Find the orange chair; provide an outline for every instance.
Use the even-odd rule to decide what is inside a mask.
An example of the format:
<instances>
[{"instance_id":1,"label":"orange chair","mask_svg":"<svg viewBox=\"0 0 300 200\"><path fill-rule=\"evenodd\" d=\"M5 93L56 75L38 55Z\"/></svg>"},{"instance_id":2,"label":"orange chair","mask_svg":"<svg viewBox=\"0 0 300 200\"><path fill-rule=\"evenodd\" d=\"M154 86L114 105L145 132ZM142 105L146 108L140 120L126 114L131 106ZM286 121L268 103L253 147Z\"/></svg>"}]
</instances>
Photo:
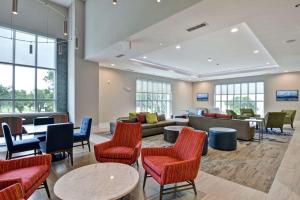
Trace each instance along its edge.
<instances>
[{"instance_id":1,"label":"orange chair","mask_svg":"<svg viewBox=\"0 0 300 200\"><path fill-rule=\"evenodd\" d=\"M3 200L25 200L24 195L24 193L20 184L21 183L15 183L17 184L13 184L6 187L1 187L4 185L0 185L0 199Z\"/></svg>"},{"instance_id":2,"label":"orange chair","mask_svg":"<svg viewBox=\"0 0 300 200\"><path fill-rule=\"evenodd\" d=\"M12 134L16 141L16 137L19 136L21 140L22 139L23 127L23 121L21 117L0 117L0 136L4 137L3 136L3 132L1 124L4 122L8 124L10 126Z\"/></svg>"},{"instance_id":3,"label":"orange chair","mask_svg":"<svg viewBox=\"0 0 300 200\"><path fill-rule=\"evenodd\" d=\"M136 162L138 166L138 158L140 154L141 146L141 123L124 123L118 122L117 125L116 130L111 141L110 141L95 145L94 148L96 160L99 162L114 162L126 164L131 165Z\"/></svg>"},{"instance_id":4,"label":"orange chair","mask_svg":"<svg viewBox=\"0 0 300 200\"><path fill-rule=\"evenodd\" d=\"M24 194L25 199L28 199L32 194L37 189L43 184L46 190L48 196L50 199L50 195L46 179L47 179L50 173L51 163L51 155L47 154L45 155L41 155L12 160L0 160L0 186L7 186L12 184L17 183L21 184Z\"/></svg>"},{"instance_id":5,"label":"orange chair","mask_svg":"<svg viewBox=\"0 0 300 200\"><path fill-rule=\"evenodd\" d=\"M48 117L54 118L54 122L55 124L58 123L68 123L69 121L69 119L68 114L54 114Z\"/></svg>"},{"instance_id":6,"label":"orange chair","mask_svg":"<svg viewBox=\"0 0 300 200\"><path fill-rule=\"evenodd\" d=\"M153 177L160 185L160 200L162 199L163 194L172 193L176 192L176 186L171 188L164 189L164 185L175 183L183 182L187 182L188 184L180 186L180 191L189 189L193 189L196 195L197 194L195 185L194 180L198 174L202 152L206 136L205 132L201 131L196 131L191 128L183 128L174 146L167 148L143 148L141 153L142 163L145 170L145 174L144 178L143 189L145 186L147 177Z\"/></svg>"}]
</instances>

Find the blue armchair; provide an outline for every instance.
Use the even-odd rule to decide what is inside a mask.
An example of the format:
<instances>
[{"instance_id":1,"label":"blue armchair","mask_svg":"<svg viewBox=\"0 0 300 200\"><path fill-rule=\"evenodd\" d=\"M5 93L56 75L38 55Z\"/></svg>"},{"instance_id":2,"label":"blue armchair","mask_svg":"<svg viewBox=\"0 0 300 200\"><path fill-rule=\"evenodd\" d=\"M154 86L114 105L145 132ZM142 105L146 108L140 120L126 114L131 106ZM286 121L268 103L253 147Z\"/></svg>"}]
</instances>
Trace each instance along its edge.
<instances>
[{"instance_id":1,"label":"blue armchair","mask_svg":"<svg viewBox=\"0 0 300 200\"><path fill-rule=\"evenodd\" d=\"M49 125L47 128L46 138L44 142L40 142L40 147L42 152L52 154L59 153L63 153L64 156L66 152L67 154L68 152L68 158L70 155L71 161L71 165L73 165L73 127L74 127L72 123L63 123L65 124L61 124Z\"/></svg>"},{"instance_id":2,"label":"blue armchair","mask_svg":"<svg viewBox=\"0 0 300 200\"><path fill-rule=\"evenodd\" d=\"M32 139L25 139L21 140L13 141L11 131L9 125L6 123L2 123L2 128L4 135L7 147L6 159L11 159L13 154L13 153L17 153L27 151L33 150L35 155L36 155L37 151L38 150L40 149L39 144L40 141L39 140L34 138ZM21 155L23 156L27 156L25 155ZM21 157L21 156L17 156L17 157Z\"/></svg>"},{"instance_id":3,"label":"blue armchair","mask_svg":"<svg viewBox=\"0 0 300 200\"><path fill-rule=\"evenodd\" d=\"M78 143L81 142L81 144L79 145L74 145L74 147L81 146L84 148L84 145L88 145L89 151L90 153L90 142L89 140L91 131L92 119L93 118L88 117L84 117L81 122L80 129L80 131L74 133L74 143ZM87 143L84 143L85 142Z\"/></svg>"}]
</instances>

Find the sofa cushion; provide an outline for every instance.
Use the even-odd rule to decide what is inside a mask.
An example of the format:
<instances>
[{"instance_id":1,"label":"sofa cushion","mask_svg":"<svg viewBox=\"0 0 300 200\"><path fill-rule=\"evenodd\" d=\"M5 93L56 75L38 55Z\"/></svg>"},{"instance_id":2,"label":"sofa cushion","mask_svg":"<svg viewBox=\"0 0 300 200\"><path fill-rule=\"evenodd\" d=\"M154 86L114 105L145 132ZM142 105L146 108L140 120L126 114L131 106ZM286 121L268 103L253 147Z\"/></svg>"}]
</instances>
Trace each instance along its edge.
<instances>
[{"instance_id":1,"label":"sofa cushion","mask_svg":"<svg viewBox=\"0 0 300 200\"><path fill-rule=\"evenodd\" d=\"M134 112L130 112L129 114L129 118L136 118L138 113Z\"/></svg>"},{"instance_id":2,"label":"sofa cushion","mask_svg":"<svg viewBox=\"0 0 300 200\"><path fill-rule=\"evenodd\" d=\"M162 114L158 115L158 121L165 121L166 119L165 114Z\"/></svg>"},{"instance_id":3,"label":"sofa cushion","mask_svg":"<svg viewBox=\"0 0 300 200\"><path fill-rule=\"evenodd\" d=\"M203 116L207 117L216 118L216 115L218 114L214 113L204 113Z\"/></svg>"},{"instance_id":4,"label":"sofa cushion","mask_svg":"<svg viewBox=\"0 0 300 200\"><path fill-rule=\"evenodd\" d=\"M143 113L139 113L141 114L137 114L137 121L141 123L146 123L146 115Z\"/></svg>"},{"instance_id":5,"label":"sofa cushion","mask_svg":"<svg viewBox=\"0 0 300 200\"><path fill-rule=\"evenodd\" d=\"M146 122L149 124L154 124L158 122L157 114L155 113L148 113L146 116Z\"/></svg>"},{"instance_id":6,"label":"sofa cushion","mask_svg":"<svg viewBox=\"0 0 300 200\"><path fill-rule=\"evenodd\" d=\"M144 163L156 173L156 174L161 175L162 172L165 165L168 164L176 162L177 162L181 161L173 157L165 156L146 156L144 159Z\"/></svg>"},{"instance_id":7,"label":"sofa cushion","mask_svg":"<svg viewBox=\"0 0 300 200\"><path fill-rule=\"evenodd\" d=\"M226 114L216 114L216 118L228 119L232 119L232 115Z\"/></svg>"},{"instance_id":8,"label":"sofa cushion","mask_svg":"<svg viewBox=\"0 0 300 200\"><path fill-rule=\"evenodd\" d=\"M163 127L171 125L175 125L176 123L176 122L168 120L164 121L159 121L158 123L152 124L142 124L142 129L148 129L160 127Z\"/></svg>"},{"instance_id":9,"label":"sofa cushion","mask_svg":"<svg viewBox=\"0 0 300 200\"><path fill-rule=\"evenodd\" d=\"M36 166L18 169L7 172L0 175L0 179L12 179L21 178L23 189L24 187L25 192L27 191L48 171L48 166L46 165L40 165Z\"/></svg>"},{"instance_id":10,"label":"sofa cushion","mask_svg":"<svg viewBox=\"0 0 300 200\"><path fill-rule=\"evenodd\" d=\"M102 152L100 153L101 157L107 158L124 159L128 159L132 158L134 151L134 149L129 147L121 146L117 146L119 147L113 147L106 149Z\"/></svg>"}]
</instances>

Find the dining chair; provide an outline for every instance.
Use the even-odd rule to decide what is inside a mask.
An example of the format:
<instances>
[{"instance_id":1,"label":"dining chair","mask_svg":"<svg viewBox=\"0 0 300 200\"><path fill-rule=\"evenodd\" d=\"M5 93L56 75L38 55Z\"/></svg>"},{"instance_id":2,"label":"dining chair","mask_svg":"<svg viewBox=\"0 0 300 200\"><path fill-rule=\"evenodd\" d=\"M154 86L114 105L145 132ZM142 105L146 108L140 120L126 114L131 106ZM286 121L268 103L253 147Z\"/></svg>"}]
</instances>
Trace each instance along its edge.
<instances>
[{"instance_id":1,"label":"dining chair","mask_svg":"<svg viewBox=\"0 0 300 200\"><path fill-rule=\"evenodd\" d=\"M23 121L21 117L0 117L0 124L4 122L8 124L10 127L12 136L13 136L16 141L17 137L18 135L22 141L23 127ZM0 127L0 136L2 136L4 135L3 132L1 125Z\"/></svg>"},{"instance_id":2,"label":"dining chair","mask_svg":"<svg viewBox=\"0 0 300 200\"><path fill-rule=\"evenodd\" d=\"M73 127L74 127L72 123L66 123L62 124L58 124L50 125L47 128L46 138L44 142L40 142L40 148L42 152L51 154L62 153L65 155L66 152L68 154L68 158L70 155L71 161L71 165L73 165Z\"/></svg>"},{"instance_id":3,"label":"dining chair","mask_svg":"<svg viewBox=\"0 0 300 200\"><path fill-rule=\"evenodd\" d=\"M55 124L60 123L68 123L69 121L69 119L68 114L64 113L60 114L54 114L49 116L49 117L54 119L54 122Z\"/></svg>"},{"instance_id":4,"label":"dining chair","mask_svg":"<svg viewBox=\"0 0 300 200\"><path fill-rule=\"evenodd\" d=\"M54 118L52 117L38 117L33 119L33 124L36 125L41 125L54 124Z\"/></svg>"},{"instance_id":5,"label":"dining chair","mask_svg":"<svg viewBox=\"0 0 300 200\"><path fill-rule=\"evenodd\" d=\"M13 154L27 151L33 150L35 155L38 153L40 152L38 151L39 152L36 151L40 149L39 144L39 140L34 138L30 139L28 139L13 141L11 133L10 126L6 123L2 123L2 127L4 134L5 139L7 148L6 159L11 159ZM19 157L25 156L27 155L22 155L20 156L16 156Z\"/></svg>"},{"instance_id":6,"label":"dining chair","mask_svg":"<svg viewBox=\"0 0 300 200\"><path fill-rule=\"evenodd\" d=\"M81 142L82 143L78 145L74 145L74 147L81 146L84 148L84 145L88 145L89 151L90 153L90 140L89 142L90 137L92 121L92 118L88 117L83 117L80 127L79 132L74 132L74 144L77 143ZM85 142L87 143L84 143Z\"/></svg>"}]
</instances>

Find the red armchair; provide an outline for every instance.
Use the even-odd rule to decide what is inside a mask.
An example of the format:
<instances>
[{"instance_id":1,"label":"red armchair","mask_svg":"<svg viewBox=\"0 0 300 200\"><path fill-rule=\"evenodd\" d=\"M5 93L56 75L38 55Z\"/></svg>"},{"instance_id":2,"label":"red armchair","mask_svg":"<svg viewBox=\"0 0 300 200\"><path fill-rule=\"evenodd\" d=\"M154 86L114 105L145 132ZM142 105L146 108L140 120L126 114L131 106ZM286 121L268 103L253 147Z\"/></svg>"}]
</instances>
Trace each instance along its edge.
<instances>
[{"instance_id":1,"label":"red armchair","mask_svg":"<svg viewBox=\"0 0 300 200\"><path fill-rule=\"evenodd\" d=\"M0 188L0 199L3 200L25 200L24 197L24 193L22 189L22 187L19 183L15 183L17 184L14 184L4 188Z\"/></svg>"},{"instance_id":2,"label":"red armchair","mask_svg":"<svg viewBox=\"0 0 300 200\"><path fill-rule=\"evenodd\" d=\"M95 157L98 162L114 162L126 164L131 165L137 162L138 166L138 158L140 154L141 146L141 123L124 123L118 122L117 125L116 130L113 136L112 140L94 146Z\"/></svg>"},{"instance_id":3,"label":"red armchair","mask_svg":"<svg viewBox=\"0 0 300 200\"><path fill-rule=\"evenodd\" d=\"M24 192L25 199L29 198L33 192L37 189L43 184L46 190L48 196L50 199L50 194L46 180L50 173L51 161L51 155L47 154L45 155L41 155L30 157L12 160L0 160L0 188L4 188L15 183L20 183Z\"/></svg>"},{"instance_id":4,"label":"red armchair","mask_svg":"<svg viewBox=\"0 0 300 200\"><path fill-rule=\"evenodd\" d=\"M174 146L167 148L143 148L141 153L142 163L145 170L145 174L144 178L143 189L145 186L147 177L153 177L160 185L160 200L165 191L169 191L165 193L171 193L176 192L176 186L172 188L164 189L164 185L175 183L184 182L189 183L178 187L182 188L182 190L193 189L196 195L197 194L194 181L197 175L199 170L201 157L205 139L206 135L204 131L196 131L191 128L183 128Z\"/></svg>"}]
</instances>

